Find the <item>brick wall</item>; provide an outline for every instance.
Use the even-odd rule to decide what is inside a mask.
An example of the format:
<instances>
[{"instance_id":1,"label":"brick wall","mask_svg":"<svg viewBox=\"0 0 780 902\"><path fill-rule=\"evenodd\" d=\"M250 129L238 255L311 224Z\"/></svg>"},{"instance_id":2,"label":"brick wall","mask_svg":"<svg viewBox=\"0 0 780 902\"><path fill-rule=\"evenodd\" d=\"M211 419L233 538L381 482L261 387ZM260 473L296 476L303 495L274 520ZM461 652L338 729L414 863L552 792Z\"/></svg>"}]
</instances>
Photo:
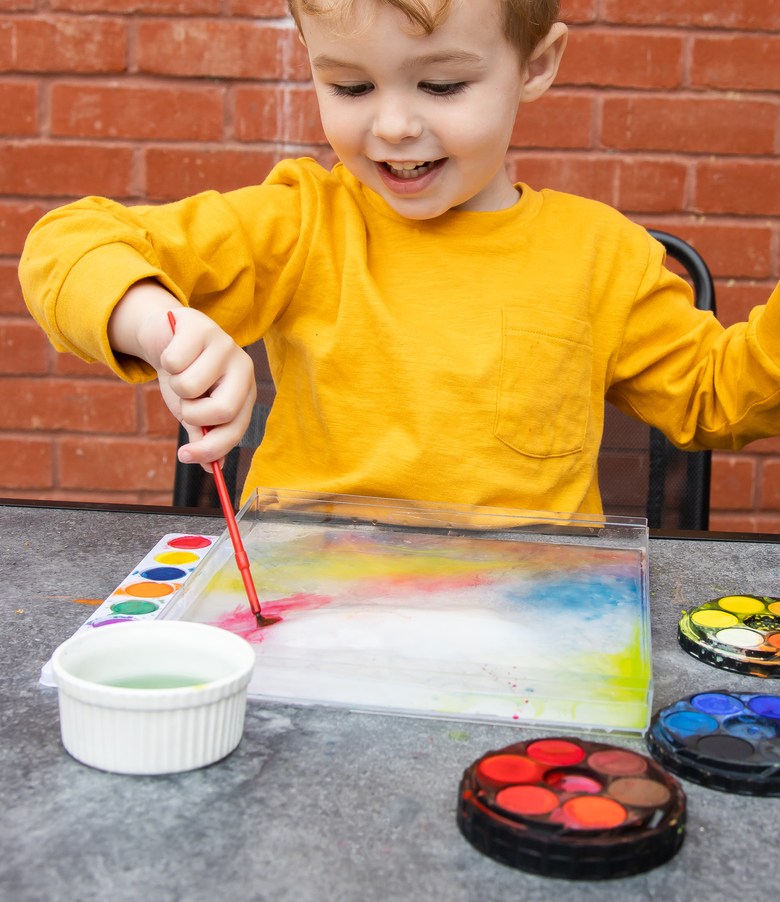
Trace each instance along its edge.
<instances>
[{"instance_id":1,"label":"brick wall","mask_svg":"<svg viewBox=\"0 0 780 902\"><path fill-rule=\"evenodd\" d=\"M25 234L43 212L83 194L102 193L129 203L166 201L209 188L227 190L260 180L279 158L305 154L332 161L320 130L304 52L284 16L285 0L0 0L0 496L168 503L175 455L174 426L152 386L128 388L105 370L53 352L26 314L14 272ZM720 319L728 325L768 298L780 272L780 0L563 0L573 34L557 85L543 101L522 108L508 161L511 174L537 187L549 186L586 195L617 206L641 223L680 234L700 250L716 276ZM766 440L739 454L718 453L714 461L711 528L780 531L780 440Z\"/></svg>"}]
</instances>

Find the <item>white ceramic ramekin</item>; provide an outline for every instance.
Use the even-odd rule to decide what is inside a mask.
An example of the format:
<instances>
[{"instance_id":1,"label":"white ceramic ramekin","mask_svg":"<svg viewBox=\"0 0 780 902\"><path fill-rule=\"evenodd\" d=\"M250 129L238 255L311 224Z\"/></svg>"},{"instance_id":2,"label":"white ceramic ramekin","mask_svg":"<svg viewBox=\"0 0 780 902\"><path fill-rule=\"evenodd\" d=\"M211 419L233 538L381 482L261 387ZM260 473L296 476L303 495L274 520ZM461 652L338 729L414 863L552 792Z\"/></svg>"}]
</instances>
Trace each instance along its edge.
<instances>
[{"instance_id":1,"label":"white ceramic ramekin","mask_svg":"<svg viewBox=\"0 0 780 902\"><path fill-rule=\"evenodd\" d=\"M234 634L210 626L188 622L152 621L106 625L72 637L53 652L52 667L58 687L62 741L67 751L80 762L110 772L130 774L160 774L184 771L208 765L228 755L239 743L243 730L247 687L256 659L251 645ZM165 683L181 675L199 680L196 684L171 688L120 688L112 683L162 678Z\"/></svg>"}]
</instances>

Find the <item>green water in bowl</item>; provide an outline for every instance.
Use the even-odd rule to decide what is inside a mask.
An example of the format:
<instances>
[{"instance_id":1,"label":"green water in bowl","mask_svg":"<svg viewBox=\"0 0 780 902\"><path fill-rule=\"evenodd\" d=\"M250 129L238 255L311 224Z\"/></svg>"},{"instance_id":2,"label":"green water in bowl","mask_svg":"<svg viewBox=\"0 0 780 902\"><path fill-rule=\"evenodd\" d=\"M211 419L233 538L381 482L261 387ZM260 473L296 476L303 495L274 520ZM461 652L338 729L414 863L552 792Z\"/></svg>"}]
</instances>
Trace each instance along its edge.
<instances>
[{"instance_id":1,"label":"green water in bowl","mask_svg":"<svg viewBox=\"0 0 780 902\"><path fill-rule=\"evenodd\" d=\"M177 674L143 674L107 681L101 681L102 685L120 688L153 690L154 689L172 689L200 685L210 681L200 676Z\"/></svg>"}]
</instances>

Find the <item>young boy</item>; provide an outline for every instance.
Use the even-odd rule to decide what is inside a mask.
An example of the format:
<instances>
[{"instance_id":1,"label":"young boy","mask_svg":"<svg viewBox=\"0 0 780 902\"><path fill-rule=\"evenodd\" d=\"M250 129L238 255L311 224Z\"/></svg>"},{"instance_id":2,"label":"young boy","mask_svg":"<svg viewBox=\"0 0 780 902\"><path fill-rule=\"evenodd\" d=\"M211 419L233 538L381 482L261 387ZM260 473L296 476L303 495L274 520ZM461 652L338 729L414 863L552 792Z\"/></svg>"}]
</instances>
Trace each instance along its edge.
<instances>
[{"instance_id":1,"label":"young boy","mask_svg":"<svg viewBox=\"0 0 780 902\"><path fill-rule=\"evenodd\" d=\"M25 250L20 274L29 306L58 349L103 362L132 382L158 375L166 402L187 427L191 441L179 451L181 460L204 463L220 457L240 439L255 396L251 363L239 347L264 337L278 394L264 440L252 463L244 494L256 485L424 500L591 513L601 511L596 468L605 400L662 430L681 448L731 447L780 432L780 289L744 323L724 331L711 315L694 310L687 285L663 268L663 250L646 232L606 206L571 196L510 183L503 164L519 103L537 100L553 82L566 42L566 27L556 20L559 0L290 0L310 58L324 129L340 161L331 174L309 159L281 162L262 185L222 195L211 192L164 207L128 209L95 197L52 212L34 228ZM176 317L175 338L166 317L170 309ZM201 425L217 426L201 438Z\"/></svg>"}]
</instances>

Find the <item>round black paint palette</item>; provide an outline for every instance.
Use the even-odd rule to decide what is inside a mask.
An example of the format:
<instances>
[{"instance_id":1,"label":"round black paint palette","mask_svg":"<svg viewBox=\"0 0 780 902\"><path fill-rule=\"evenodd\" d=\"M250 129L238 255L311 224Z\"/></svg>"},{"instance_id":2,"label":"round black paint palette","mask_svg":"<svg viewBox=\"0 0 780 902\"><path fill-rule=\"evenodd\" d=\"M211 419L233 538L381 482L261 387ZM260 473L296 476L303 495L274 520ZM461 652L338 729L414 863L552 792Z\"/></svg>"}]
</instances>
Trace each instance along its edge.
<instances>
[{"instance_id":1,"label":"round black paint palette","mask_svg":"<svg viewBox=\"0 0 780 902\"><path fill-rule=\"evenodd\" d=\"M780 796L780 696L754 693L744 694L716 691L696 694L683 699L659 712L653 720L647 739L651 754L666 768L686 779L713 789L745 795L766 796Z\"/></svg>"},{"instance_id":2,"label":"round black paint palette","mask_svg":"<svg viewBox=\"0 0 780 902\"><path fill-rule=\"evenodd\" d=\"M685 824L685 796L678 782L647 757L612 745L569 738L556 738L527 741L488 753L465 770L459 789L458 824L465 838L481 852L503 864L540 875L572 879L602 879L624 877L647 871L669 860L683 844Z\"/></svg>"},{"instance_id":3,"label":"round black paint palette","mask_svg":"<svg viewBox=\"0 0 780 902\"><path fill-rule=\"evenodd\" d=\"M678 627L678 642L684 650L701 661L719 668L745 674L780 679L780 598L749 595L737 595L712 600L690 612L683 612Z\"/></svg>"}]
</instances>

